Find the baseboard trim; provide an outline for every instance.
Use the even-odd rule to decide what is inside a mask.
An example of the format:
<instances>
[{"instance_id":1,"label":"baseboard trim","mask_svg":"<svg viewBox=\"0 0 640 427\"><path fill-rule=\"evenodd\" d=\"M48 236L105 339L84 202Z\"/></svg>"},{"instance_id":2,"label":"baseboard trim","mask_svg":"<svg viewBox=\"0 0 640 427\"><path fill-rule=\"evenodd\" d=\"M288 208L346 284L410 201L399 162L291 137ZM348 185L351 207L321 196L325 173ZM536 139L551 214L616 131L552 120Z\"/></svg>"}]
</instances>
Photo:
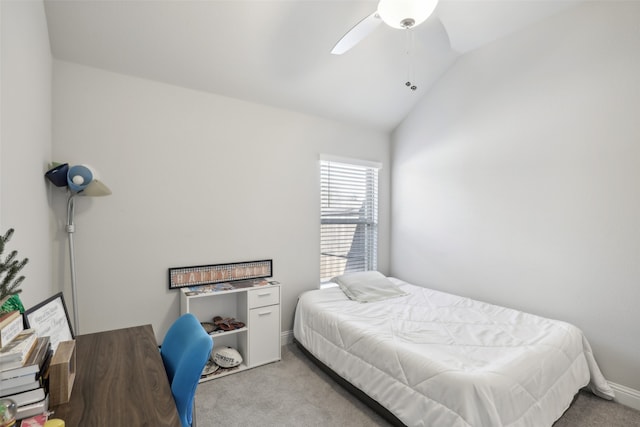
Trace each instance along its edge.
<instances>
[{"instance_id":1,"label":"baseboard trim","mask_svg":"<svg viewBox=\"0 0 640 427\"><path fill-rule=\"evenodd\" d=\"M640 391L615 383L609 382L609 384L614 391L615 395L614 401L637 410L640 410Z\"/></svg>"},{"instance_id":2,"label":"baseboard trim","mask_svg":"<svg viewBox=\"0 0 640 427\"><path fill-rule=\"evenodd\" d=\"M289 330L287 331L283 331L281 334L281 346L282 346L293 343L294 336L293 334L293 330Z\"/></svg>"}]
</instances>

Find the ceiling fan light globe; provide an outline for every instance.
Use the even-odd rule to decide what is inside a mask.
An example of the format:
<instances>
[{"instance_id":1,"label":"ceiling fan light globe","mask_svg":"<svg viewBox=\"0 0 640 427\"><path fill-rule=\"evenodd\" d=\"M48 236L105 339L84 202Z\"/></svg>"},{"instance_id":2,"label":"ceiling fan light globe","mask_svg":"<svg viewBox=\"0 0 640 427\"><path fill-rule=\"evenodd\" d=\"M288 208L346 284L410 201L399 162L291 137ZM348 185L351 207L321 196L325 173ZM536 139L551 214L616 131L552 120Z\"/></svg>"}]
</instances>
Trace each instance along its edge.
<instances>
[{"instance_id":1,"label":"ceiling fan light globe","mask_svg":"<svg viewBox=\"0 0 640 427\"><path fill-rule=\"evenodd\" d=\"M438 0L380 0L377 11L381 19L388 25L394 28L401 29L411 28L419 25L425 21L433 12L437 6Z\"/></svg>"}]
</instances>

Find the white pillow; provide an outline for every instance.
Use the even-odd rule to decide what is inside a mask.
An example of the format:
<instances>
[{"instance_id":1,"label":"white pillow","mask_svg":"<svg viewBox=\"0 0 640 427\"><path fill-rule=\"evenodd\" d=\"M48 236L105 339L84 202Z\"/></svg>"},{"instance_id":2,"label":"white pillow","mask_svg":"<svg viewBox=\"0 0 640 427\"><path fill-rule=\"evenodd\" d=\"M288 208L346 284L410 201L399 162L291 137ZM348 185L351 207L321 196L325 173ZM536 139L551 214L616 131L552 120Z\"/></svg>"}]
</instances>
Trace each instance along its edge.
<instances>
[{"instance_id":1,"label":"white pillow","mask_svg":"<svg viewBox=\"0 0 640 427\"><path fill-rule=\"evenodd\" d=\"M382 274L376 271L367 271L363 272L349 273L335 277L331 281L337 283L348 298L360 302L373 302L406 295L408 295Z\"/></svg>"}]
</instances>

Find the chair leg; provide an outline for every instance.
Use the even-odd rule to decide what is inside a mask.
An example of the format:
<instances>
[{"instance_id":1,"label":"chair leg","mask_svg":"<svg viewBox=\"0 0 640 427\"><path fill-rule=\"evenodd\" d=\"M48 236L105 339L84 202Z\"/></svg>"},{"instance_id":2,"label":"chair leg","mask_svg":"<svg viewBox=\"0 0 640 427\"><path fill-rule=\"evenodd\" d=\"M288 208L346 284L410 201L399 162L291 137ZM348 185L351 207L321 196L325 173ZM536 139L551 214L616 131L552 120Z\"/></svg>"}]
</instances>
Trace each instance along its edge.
<instances>
[{"instance_id":1,"label":"chair leg","mask_svg":"<svg viewBox=\"0 0 640 427\"><path fill-rule=\"evenodd\" d=\"M192 412L192 423L191 427L196 427L197 423L196 422L196 409L195 400L195 396L194 396Z\"/></svg>"}]
</instances>

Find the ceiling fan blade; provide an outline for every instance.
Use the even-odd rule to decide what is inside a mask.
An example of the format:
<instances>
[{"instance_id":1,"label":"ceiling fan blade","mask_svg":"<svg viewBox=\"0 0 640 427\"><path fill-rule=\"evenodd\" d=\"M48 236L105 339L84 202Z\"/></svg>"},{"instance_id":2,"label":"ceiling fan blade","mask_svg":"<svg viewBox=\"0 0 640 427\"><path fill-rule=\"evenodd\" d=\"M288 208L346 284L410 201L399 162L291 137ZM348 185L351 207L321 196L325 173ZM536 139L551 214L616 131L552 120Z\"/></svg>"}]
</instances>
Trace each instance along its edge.
<instances>
[{"instance_id":1,"label":"ceiling fan blade","mask_svg":"<svg viewBox=\"0 0 640 427\"><path fill-rule=\"evenodd\" d=\"M375 30L382 21L376 11L363 19L346 33L337 43L332 50L331 53L336 55L340 55L351 49L368 35Z\"/></svg>"}]
</instances>

